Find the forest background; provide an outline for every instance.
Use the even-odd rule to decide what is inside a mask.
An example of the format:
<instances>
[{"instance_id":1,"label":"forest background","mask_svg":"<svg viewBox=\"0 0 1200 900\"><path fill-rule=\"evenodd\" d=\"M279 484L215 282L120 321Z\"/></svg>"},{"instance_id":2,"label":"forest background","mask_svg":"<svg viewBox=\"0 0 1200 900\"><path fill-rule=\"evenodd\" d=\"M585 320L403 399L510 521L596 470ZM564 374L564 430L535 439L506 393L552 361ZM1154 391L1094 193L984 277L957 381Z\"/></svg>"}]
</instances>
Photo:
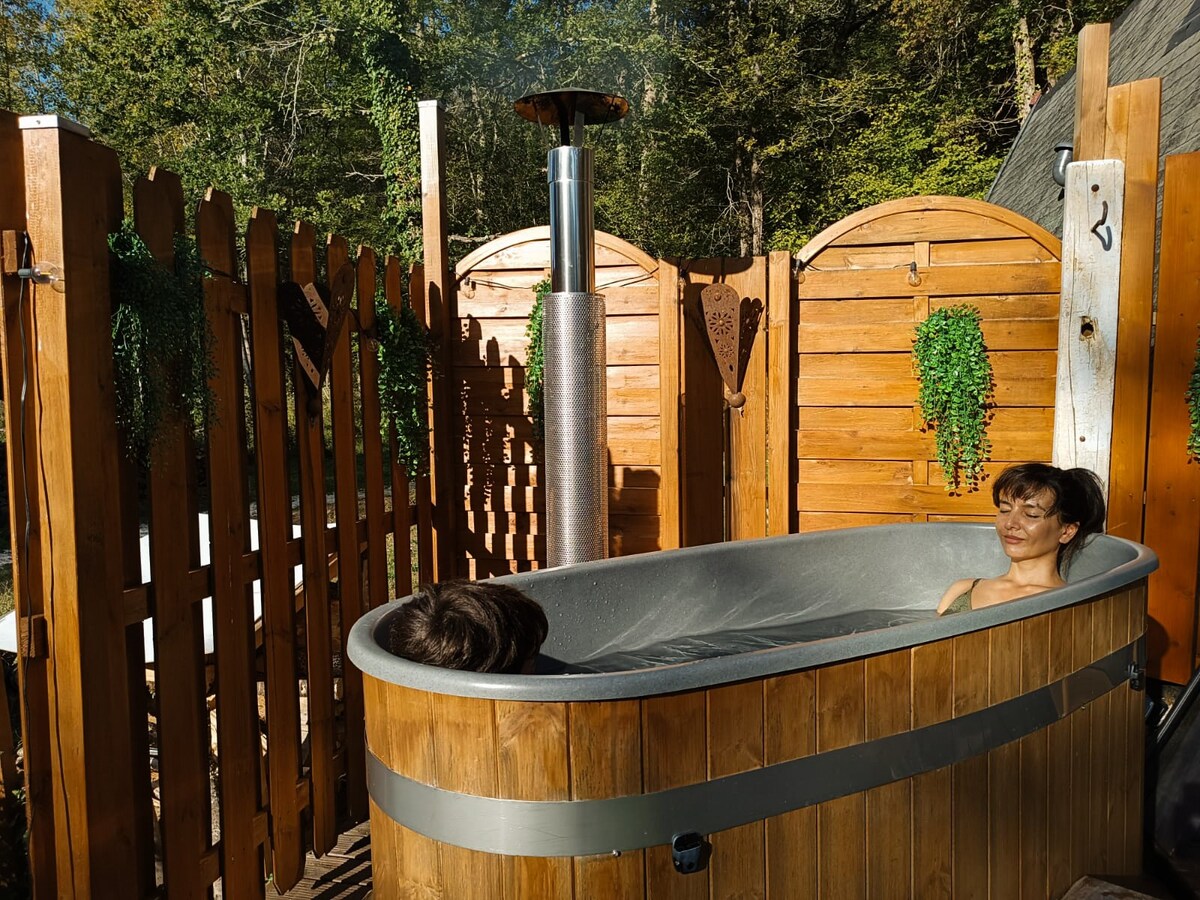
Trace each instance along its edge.
<instances>
[{"instance_id":1,"label":"forest background","mask_svg":"<svg viewBox=\"0 0 1200 900\"><path fill-rule=\"evenodd\" d=\"M511 101L533 91L571 85L621 94L632 106L625 122L589 129L588 142L596 148L596 224L657 256L757 255L771 249L797 249L823 227L873 203L918 193L983 197L1032 102L1074 64L1076 33L1086 22L1114 19L1126 0L746 0L243 0L0 0L0 107L23 113L54 112L79 121L120 153L128 181L157 164L179 173L193 199L211 184L230 193L242 216L256 203L388 253L416 262L421 252L416 101L437 97L447 105L447 193L452 257L459 258L488 238L547 221L545 155L557 134L517 118Z\"/></svg>"}]
</instances>

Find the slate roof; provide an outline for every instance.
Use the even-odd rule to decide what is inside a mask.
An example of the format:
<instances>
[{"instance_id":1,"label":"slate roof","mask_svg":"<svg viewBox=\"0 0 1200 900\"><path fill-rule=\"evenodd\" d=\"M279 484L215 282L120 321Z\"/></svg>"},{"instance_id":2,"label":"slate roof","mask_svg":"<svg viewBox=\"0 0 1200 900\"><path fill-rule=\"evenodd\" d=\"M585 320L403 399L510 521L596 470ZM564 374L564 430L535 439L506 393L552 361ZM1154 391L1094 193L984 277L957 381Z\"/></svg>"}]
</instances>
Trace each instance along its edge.
<instances>
[{"instance_id":1,"label":"slate roof","mask_svg":"<svg viewBox=\"0 0 1200 900\"><path fill-rule=\"evenodd\" d=\"M1115 85L1151 77L1162 77L1160 153L1167 155L1200 150L1200 0L1136 0L1113 24L1110 40L1109 84ZM992 186L986 199L1024 215L1061 237L1062 214L1061 191L1050 176L1055 144L1073 141L1075 73L1071 71L1046 93L1029 113Z\"/></svg>"}]
</instances>

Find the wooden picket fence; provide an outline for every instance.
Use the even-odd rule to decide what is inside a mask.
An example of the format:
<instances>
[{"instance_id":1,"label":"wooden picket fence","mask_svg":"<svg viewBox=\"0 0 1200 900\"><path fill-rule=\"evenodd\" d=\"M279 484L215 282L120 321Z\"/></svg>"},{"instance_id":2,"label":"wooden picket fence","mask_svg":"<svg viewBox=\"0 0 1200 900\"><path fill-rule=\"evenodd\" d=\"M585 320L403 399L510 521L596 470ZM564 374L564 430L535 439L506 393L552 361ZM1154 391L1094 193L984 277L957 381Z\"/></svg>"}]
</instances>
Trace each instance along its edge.
<instances>
[{"instance_id":1,"label":"wooden picket fence","mask_svg":"<svg viewBox=\"0 0 1200 900\"><path fill-rule=\"evenodd\" d=\"M382 269L386 302L398 308L406 275L394 257L380 262L367 246L356 249L357 329L348 325L336 351L320 416L307 414L303 388L294 411L289 408L290 347L285 349L276 292L279 281L322 282L351 256L345 239L328 237L321 269L313 227L303 221L282 235L273 212L255 209L241 239L229 195L210 189L189 224L179 177L159 169L134 183L132 216L150 251L165 264L172 263L173 234L192 232L211 275L204 280L204 304L213 341L215 411L206 435L208 510L201 510L195 447L184 422L163 422L147 474L151 579L143 584L139 553L138 471L121 456L114 414L107 237L122 221L122 176L114 153L57 122L22 130L8 113L0 114L0 228L5 229L4 356L15 587L22 642L21 692L30 815L30 858L36 897L119 896L211 897L218 878L225 898L263 897L269 880L280 893L298 883L309 851L325 854L346 827L367 817L361 676L344 655L344 637L363 611L411 591L414 542L421 548L419 578L432 578L428 560L428 483L421 478L411 504L409 479L381 438L378 365L372 340L377 274ZM65 291L19 281L13 259L63 267ZM200 600L211 596L215 647L205 654ZM423 317L421 272L409 275L409 299ZM142 631L152 621L154 660L149 681ZM158 798L161 875L156 875L153 801ZM279 272L279 243L287 240L291 272ZM251 587L258 581L262 616L255 618ZM298 514L288 471L299 469ZM295 425L294 460L289 460L289 419ZM199 512L208 512L209 533L199 534ZM335 486L329 503L325 480L331 465ZM251 489L258 548L252 549ZM324 418L331 422L332 447L326 447ZM199 548L207 541L210 561L202 566Z\"/></svg>"}]
</instances>

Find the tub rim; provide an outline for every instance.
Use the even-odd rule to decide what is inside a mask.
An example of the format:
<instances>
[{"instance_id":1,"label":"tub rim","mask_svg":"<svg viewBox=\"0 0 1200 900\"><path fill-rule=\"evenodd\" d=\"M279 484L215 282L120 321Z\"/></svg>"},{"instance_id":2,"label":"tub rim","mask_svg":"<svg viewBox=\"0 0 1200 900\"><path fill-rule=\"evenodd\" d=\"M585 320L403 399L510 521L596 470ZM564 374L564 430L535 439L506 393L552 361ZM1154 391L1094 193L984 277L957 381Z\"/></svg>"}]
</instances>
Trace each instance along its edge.
<instances>
[{"instance_id":1,"label":"tub rim","mask_svg":"<svg viewBox=\"0 0 1200 900\"><path fill-rule=\"evenodd\" d=\"M579 702L635 699L677 693L778 675L920 645L1021 620L1074 605L1132 585L1158 568L1158 556L1145 545L1104 533L1092 540L1117 543L1133 550L1133 558L1103 572L1033 596L962 614L896 625L892 627L718 657L693 660L650 668L613 672L548 675L519 675L469 672L419 664L388 653L374 638L380 620L406 598L398 598L361 616L351 629L347 643L348 656L362 673L382 681L430 693L484 699L537 702ZM902 523L806 533L828 535L925 527L995 531L993 525L968 523ZM615 560L600 560L552 570L560 573L569 569L584 578L593 567L611 565ZM711 550L712 544L637 555L641 560L663 552L683 556ZM797 540L803 533L725 543L762 544Z\"/></svg>"}]
</instances>

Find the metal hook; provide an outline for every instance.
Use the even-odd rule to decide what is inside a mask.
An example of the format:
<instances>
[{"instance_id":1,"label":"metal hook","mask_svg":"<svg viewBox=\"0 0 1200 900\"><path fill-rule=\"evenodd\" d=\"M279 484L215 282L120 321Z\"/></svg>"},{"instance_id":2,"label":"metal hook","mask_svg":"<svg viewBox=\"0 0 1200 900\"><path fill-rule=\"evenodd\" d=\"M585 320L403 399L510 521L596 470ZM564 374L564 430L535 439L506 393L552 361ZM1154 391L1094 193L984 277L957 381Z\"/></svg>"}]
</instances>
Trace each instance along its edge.
<instances>
[{"instance_id":1,"label":"metal hook","mask_svg":"<svg viewBox=\"0 0 1200 900\"><path fill-rule=\"evenodd\" d=\"M1111 250L1113 241L1112 227L1106 224L1108 212L1108 205L1107 201L1103 201L1101 215L1100 219L1092 226L1091 231L1099 240L1104 251ZM1107 234L1103 236L1099 230L1101 226L1105 227Z\"/></svg>"}]
</instances>

